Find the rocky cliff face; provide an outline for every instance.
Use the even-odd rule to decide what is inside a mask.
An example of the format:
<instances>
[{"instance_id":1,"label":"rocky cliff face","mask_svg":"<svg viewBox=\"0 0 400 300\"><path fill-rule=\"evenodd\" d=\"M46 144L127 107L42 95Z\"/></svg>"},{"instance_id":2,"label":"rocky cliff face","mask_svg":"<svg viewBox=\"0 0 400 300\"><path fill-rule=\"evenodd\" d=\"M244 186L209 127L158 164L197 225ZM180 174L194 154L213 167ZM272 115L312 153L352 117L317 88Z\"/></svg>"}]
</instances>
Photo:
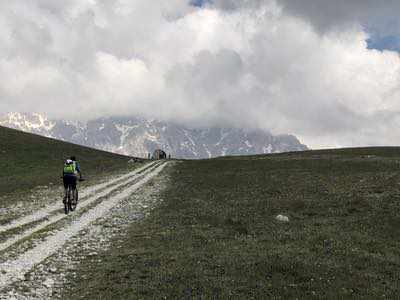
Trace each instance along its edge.
<instances>
[{"instance_id":1,"label":"rocky cliff face","mask_svg":"<svg viewBox=\"0 0 400 300\"><path fill-rule=\"evenodd\" d=\"M51 120L40 114L31 114L11 113L0 118L0 125L79 144L100 149L128 155L143 157L159 148L169 153L172 157L193 159L206 158L229 155L239 155L260 154L307 150L306 146L301 144L295 136L289 135L283 135L275 136L267 132L259 130L248 130L232 128L189 128L169 122L150 120L135 117L129 118L102 118L84 123L61 120Z\"/></svg>"}]
</instances>

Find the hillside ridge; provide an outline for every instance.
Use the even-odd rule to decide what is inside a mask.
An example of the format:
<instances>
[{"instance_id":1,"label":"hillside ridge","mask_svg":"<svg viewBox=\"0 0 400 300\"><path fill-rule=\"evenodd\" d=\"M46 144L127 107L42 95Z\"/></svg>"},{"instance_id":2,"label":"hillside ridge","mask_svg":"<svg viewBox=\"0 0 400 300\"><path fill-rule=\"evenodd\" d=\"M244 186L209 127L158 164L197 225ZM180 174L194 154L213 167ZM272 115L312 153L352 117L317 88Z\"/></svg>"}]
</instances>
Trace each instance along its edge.
<instances>
[{"instance_id":1,"label":"hillside ridge","mask_svg":"<svg viewBox=\"0 0 400 300\"><path fill-rule=\"evenodd\" d=\"M71 155L75 155L81 164L84 175L88 177L98 177L129 168L130 166L129 162L132 158L130 157L82 146L8 128L0 126L0 151L2 158L0 161L0 168L5 171L0 174L0 194L4 194L16 192L26 191L36 186L60 183L61 172L64 160Z\"/></svg>"}]
</instances>

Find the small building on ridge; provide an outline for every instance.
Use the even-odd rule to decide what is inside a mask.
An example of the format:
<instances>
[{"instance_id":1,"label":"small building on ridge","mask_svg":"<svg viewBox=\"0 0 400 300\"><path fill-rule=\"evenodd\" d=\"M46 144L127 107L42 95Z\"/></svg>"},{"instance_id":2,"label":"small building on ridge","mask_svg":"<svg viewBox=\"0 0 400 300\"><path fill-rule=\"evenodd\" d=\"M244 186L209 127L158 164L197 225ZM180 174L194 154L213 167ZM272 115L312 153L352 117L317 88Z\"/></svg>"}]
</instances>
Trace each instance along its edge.
<instances>
[{"instance_id":1,"label":"small building on ridge","mask_svg":"<svg viewBox=\"0 0 400 300\"><path fill-rule=\"evenodd\" d=\"M158 160L162 159L166 159L167 157L167 156L166 152L160 149L158 149L153 152L153 157L151 158Z\"/></svg>"}]
</instances>

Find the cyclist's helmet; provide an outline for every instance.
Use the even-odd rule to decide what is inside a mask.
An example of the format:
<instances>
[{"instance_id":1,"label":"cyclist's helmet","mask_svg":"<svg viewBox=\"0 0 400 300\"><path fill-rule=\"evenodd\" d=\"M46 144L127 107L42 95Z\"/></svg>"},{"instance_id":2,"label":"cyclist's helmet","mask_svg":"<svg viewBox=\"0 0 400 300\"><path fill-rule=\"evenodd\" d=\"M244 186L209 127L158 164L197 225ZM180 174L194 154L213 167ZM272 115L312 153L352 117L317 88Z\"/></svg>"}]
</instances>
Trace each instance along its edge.
<instances>
[{"instance_id":1,"label":"cyclist's helmet","mask_svg":"<svg viewBox=\"0 0 400 300\"><path fill-rule=\"evenodd\" d=\"M70 159L67 159L65 163L67 165L69 165L73 163L74 162Z\"/></svg>"}]
</instances>

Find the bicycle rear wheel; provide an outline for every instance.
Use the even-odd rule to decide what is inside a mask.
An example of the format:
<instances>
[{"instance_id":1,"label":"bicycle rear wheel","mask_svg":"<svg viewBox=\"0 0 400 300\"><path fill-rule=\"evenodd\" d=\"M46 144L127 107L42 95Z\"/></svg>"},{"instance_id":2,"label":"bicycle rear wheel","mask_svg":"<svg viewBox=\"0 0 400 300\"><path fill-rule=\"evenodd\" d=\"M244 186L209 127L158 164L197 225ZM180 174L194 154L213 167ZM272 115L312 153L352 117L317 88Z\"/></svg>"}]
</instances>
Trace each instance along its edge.
<instances>
[{"instance_id":1,"label":"bicycle rear wheel","mask_svg":"<svg viewBox=\"0 0 400 300\"><path fill-rule=\"evenodd\" d=\"M73 195L73 196L71 200L70 210L73 211L76 209L78 200L78 190L76 187L75 191L74 189L71 194Z\"/></svg>"},{"instance_id":2,"label":"bicycle rear wheel","mask_svg":"<svg viewBox=\"0 0 400 300\"><path fill-rule=\"evenodd\" d=\"M71 193L71 188L69 185L67 188L67 194L66 201L64 203L64 210L65 214L68 214L70 209Z\"/></svg>"}]
</instances>

